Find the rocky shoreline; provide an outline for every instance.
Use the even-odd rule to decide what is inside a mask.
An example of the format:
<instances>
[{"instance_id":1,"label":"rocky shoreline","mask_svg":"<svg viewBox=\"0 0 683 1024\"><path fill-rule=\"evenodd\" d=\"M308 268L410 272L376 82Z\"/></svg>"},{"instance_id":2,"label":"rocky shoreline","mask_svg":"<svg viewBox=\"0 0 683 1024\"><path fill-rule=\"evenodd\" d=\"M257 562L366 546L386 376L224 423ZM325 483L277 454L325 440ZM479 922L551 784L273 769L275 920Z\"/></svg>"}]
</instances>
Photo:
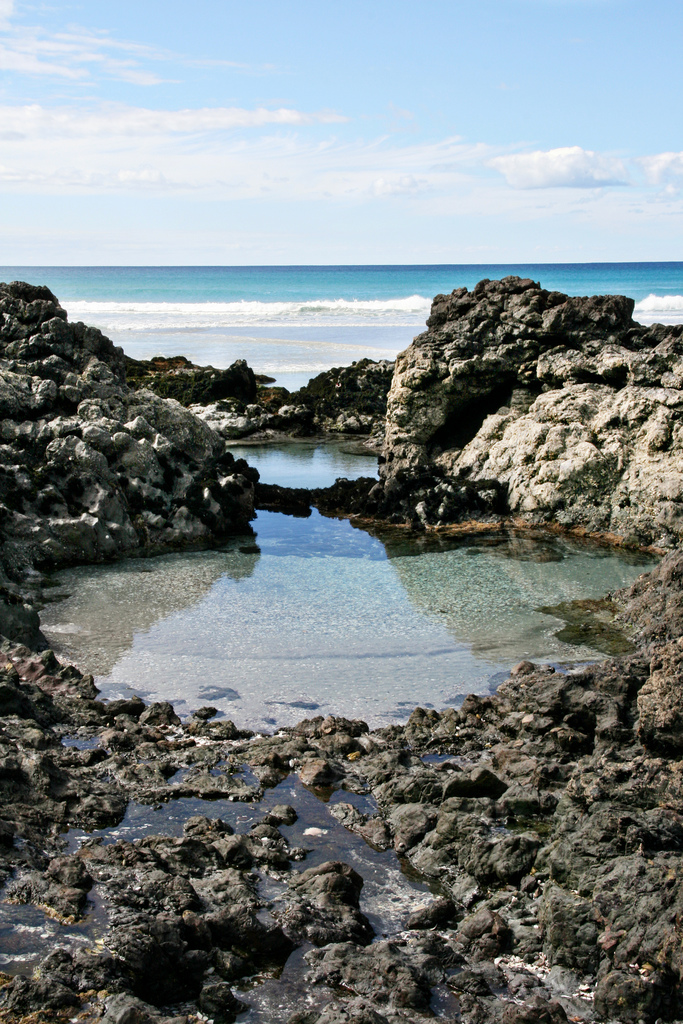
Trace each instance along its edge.
<instances>
[{"instance_id":1,"label":"rocky shoreline","mask_svg":"<svg viewBox=\"0 0 683 1024\"><path fill-rule=\"evenodd\" d=\"M5 901L36 905L63 922L79 921L94 894L106 908L107 927L92 948L55 949L30 976L4 977L1 1020L138 1022L231 1021L249 1005L251 980L276 976L296 947L306 951L298 1003L284 1019L296 1024L422 1021L439 986L451 994L453 1013L441 1019L466 1021L671 1020L677 1016L681 968L680 922L683 835L680 813L683 694L680 683L683 556L672 554L615 601L640 644L636 655L565 673L521 662L493 696L468 696L459 709L415 711L407 723L369 732L363 721L313 718L271 736L245 734L206 707L182 723L169 704L146 705L137 698L101 703L89 676L5 641L1 688L3 820L0 853ZM273 802L291 773L327 807L327 813L374 850L393 849L404 869L428 882L433 895L416 893L415 904L391 934L378 937L362 907L363 878L350 864L331 859L306 868L307 851L287 837L302 808ZM65 831L113 828L120 822L130 801L152 808L192 797L205 811L186 818L183 835L149 835L131 841L92 838L66 853ZM250 827L236 828L211 814L214 799L249 805Z\"/></svg>"},{"instance_id":2,"label":"rocky shoreline","mask_svg":"<svg viewBox=\"0 0 683 1024\"><path fill-rule=\"evenodd\" d=\"M416 1024L431 1016L467 1024L583 1021L652 1023L680 1018L682 955L683 554L677 550L678 404L675 365L681 330L631 326L629 299L569 300L510 278L436 300L429 333L398 359L388 399L387 437L381 481L346 481L316 493L272 487L226 449L225 437L185 406L142 385L160 368L127 379L123 355L97 331L69 322L52 293L20 284L0 286L2 441L2 665L0 669L0 871L9 908L38 908L65 927L83 925L85 941L58 945L26 972L0 978L0 1022L131 1024L231 1024L268 989L274 1001L250 1019L297 1024ZM634 642L634 653L566 673L523 661L492 696L468 696L459 708L414 711L407 723L370 731L363 721L311 718L271 736L247 734L206 706L182 721L170 704L99 700L93 679L42 650L35 605L45 568L219 542L247 528L255 506L305 511L313 501L322 510L370 515L423 528L470 519L485 529L518 515L526 524L611 532L627 543L672 548L657 569L611 599L614 612ZM546 475L550 498L530 510L510 504L512 473L477 468L468 453L485 451L512 451L512 468L573 464L564 474ZM471 439L433 440L457 408L464 378L481 380L482 421ZM188 811L179 827L127 841L114 833L132 809L182 807ZM636 455L587 489L585 476L608 431ZM553 460L520 443L552 403L561 443ZM415 893L388 916L374 913L368 895L373 857L377 859L379 903L396 897L400 885L388 865L399 865ZM191 399L201 388L253 387L246 367L219 379L186 365ZM513 367L537 398L518 400L510 377L511 404L490 408L501 366ZM333 403L342 371L330 371L317 415L347 422ZM376 403L388 370L361 366L348 379L372 376L369 403ZM418 443L415 424L432 405L444 421ZM564 387L543 381L538 366L569 365ZM450 506L443 496L455 480L464 492ZM594 411L621 402L619 422ZM99 933L87 932L94 907L100 907ZM524 470L536 495L537 470ZM552 497L563 480L563 505Z\"/></svg>"}]
</instances>

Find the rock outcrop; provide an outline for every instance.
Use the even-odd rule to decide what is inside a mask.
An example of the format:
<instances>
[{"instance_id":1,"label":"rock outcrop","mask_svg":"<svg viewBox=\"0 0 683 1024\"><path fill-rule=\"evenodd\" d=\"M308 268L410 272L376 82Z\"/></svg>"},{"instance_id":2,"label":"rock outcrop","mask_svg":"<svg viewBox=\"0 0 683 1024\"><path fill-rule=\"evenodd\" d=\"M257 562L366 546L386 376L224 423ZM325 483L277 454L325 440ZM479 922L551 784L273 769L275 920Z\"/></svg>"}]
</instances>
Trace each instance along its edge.
<instances>
[{"instance_id":1,"label":"rock outcrop","mask_svg":"<svg viewBox=\"0 0 683 1024\"><path fill-rule=\"evenodd\" d=\"M293 396L297 401L307 405L312 410L315 422L322 429L332 433L355 434L383 434L384 421L387 407L387 396L391 385L395 364L387 360L375 361L368 359L362 359L347 367L331 369L316 376Z\"/></svg>"},{"instance_id":2,"label":"rock outcrop","mask_svg":"<svg viewBox=\"0 0 683 1024\"><path fill-rule=\"evenodd\" d=\"M388 400L384 462L367 510L384 518L441 525L473 518L507 518L615 535L643 544L675 545L683 533L683 325L643 327L632 320L633 300L620 296L576 298L545 290L530 280L509 277L499 281L482 281L470 292L464 288L435 297L427 329L398 357Z\"/></svg>"},{"instance_id":3,"label":"rock outcrop","mask_svg":"<svg viewBox=\"0 0 683 1024\"><path fill-rule=\"evenodd\" d=\"M348 367L331 369L316 376L304 387L292 393L281 387L260 387L250 400L231 398L191 405L192 410L225 438L258 437L267 438L279 435L308 436L316 434L372 435L378 447L383 437L388 394L394 367L393 362L362 359Z\"/></svg>"},{"instance_id":4,"label":"rock outcrop","mask_svg":"<svg viewBox=\"0 0 683 1024\"><path fill-rule=\"evenodd\" d=\"M187 407L197 404L203 405L227 399L234 399L245 404L256 401L258 380L265 381L273 378L258 378L244 360L237 360L226 369L197 366L183 356L168 357L158 356L148 360L136 360L126 356L125 361L127 384L136 389L143 388L153 391L161 397L172 398Z\"/></svg>"},{"instance_id":5,"label":"rock outcrop","mask_svg":"<svg viewBox=\"0 0 683 1024\"><path fill-rule=\"evenodd\" d=\"M235 461L219 435L179 403L144 389L134 390L126 384L124 354L96 329L72 322L49 289L16 282L0 286L0 583L7 589L0 610L1 631L20 640L31 639L35 614L11 597L32 571L216 541L231 533L247 531L253 515L253 488L259 474L243 460Z\"/></svg>"}]
</instances>

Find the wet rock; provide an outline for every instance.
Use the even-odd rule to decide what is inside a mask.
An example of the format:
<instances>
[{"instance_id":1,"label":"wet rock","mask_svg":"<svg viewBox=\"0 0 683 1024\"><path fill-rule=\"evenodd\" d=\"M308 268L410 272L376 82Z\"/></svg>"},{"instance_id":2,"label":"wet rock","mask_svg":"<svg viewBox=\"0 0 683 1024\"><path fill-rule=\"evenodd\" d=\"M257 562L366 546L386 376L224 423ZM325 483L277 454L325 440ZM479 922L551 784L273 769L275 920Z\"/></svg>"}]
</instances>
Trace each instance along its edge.
<instances>
[{"instance_id":1,"label":"wet rock","mask_svg":"<svg viewBox=\"0 0 683 1024\"><path fill-rule=\"evenodd\" d=\"M457 916L457 910L452 901L443 897L432 900L429 904L419 908L408 917L406 924L407 929L417 929L417 930L440 927L452 921Z\"/></svg>"},{"instance_id":2,"label":"wet rock","mask_svg":"<svg viewBox=\"0 0 683 1024\"><path fill-rule=\"evenodd\" d=\"M359 909L359 901L363 880L351 867L340 862L326 862L319 866L306 870L291 880L288 893L289 905L280 918L286 933L296 938L304 938L322 947L332 942L350 941L365 946L373 940L374 932L369 922Z\"/></svg>"},{"instance_id":3,"label":"wet rock","mask_svg":"<svg viewBox=\"0 0 683 1024\"><path fill-rule=\"evenodd\" d=\"M511 933L507 924L500 915L483 906L478 912L464 919L459 926L456 938L467 950L475 962L485 959L492 960L505 951L509 944Z\"/></svg>"},{"instance_id":4,"label":"wet rock","mask_svg":"<svg viewBox=\"0 0 683 1024\"><path fill-rule=\"evenodd\" d=\"M380 1013L367 999L359 998L342 1005L337 1003L327 1006L320 1016L315 1017L312 1024L388 1024L388 1018ZM289 1019L287 1024L301 1024L296 1016Z\"/></svg>"},{"instance_id":5,"label":"wet rock","mask_svg":"<svg viewBox=\"0 0 683 1024\"><path fill-rule=\"evenodd\" d=\"M159 1014L156 1008L132 996L125 994L119 994L106 1001L106 1011L102 1019L102 1024L159 1024Z\"/></svg>"},{"instance_id":6,"label":"wet rock","mask_svg":"<svg viewBox=\"0 0 683 1024\"><path fill-rule=\"evenodd\" d=\"M142 699L135 695L130 698L125 698L109 701L106 705L106 720L108 725L113 725L116 719L120 715L125 715L136 720L140 719L141 714L145 711L146 707Z\"/></svg>"},{"instance_id":7,"label":"wet rock","mask_svg":"<svg viewBox=\"0 0 683 1024\"><path fill-rule=\"evenodd\" d=\"M544 949L551 964L558 964L593 975L598 968L600 951L597 942L599 931L596 920L597 914L590 901L568 892L553 884L548 884L544 889L539 918L539 922L543 931Z\"/></svg>"},{"instance_id":8,"label":"wet rock","mask_svg":"<svg viewBox=\"0 0 683 1024\"><path fill-rule=\"evenodd\" d=\"M595 994L595 1009L598 1014L609 1019L617 1019L627 1024L635 1024L640 1021L653 1022L660 1018L671 1019L674 1003L671 980L655 972L648 977L643 977L636 973L621 971L610 971L598 983Z\"/></svg>"},{"instance_id":9,"label":"wet rock","mask_svg":"<svg viewBox=\"0 0 683 1024\"><path fill-rule=\"evenodd\" d=\"M305 761L299 770L298 774L300 779L303 784L314 788L323 788L332 785L340 776L339 771L328 761L319 758Z\"/></svg>"},{"instance_id":10,"label":"wet rock","mask_svg":"<svg viewBox=\"0 0 683 1024\"><path fill-rule=\"evenodd\" d=\"M0 635L14 642L27 645L37 650L47 646L47 642L40 630L40 621L38 611L19 597L0 586Z\"/></svg>"},{"instance_id":11,"label":"wet rock","mask_svg":"<svg viewBox=\"0 0 683 1024\"><path fill-rule=\"evenodd\" d=\"M501 1024L541 1024L565 1024L567 1016L561 1004L554 1000L547 1000L537 995L533 995L523 1005L507 1005L503 1011Z\"/></svg>"},{"instance_id":12,"label":"wet rock","mask_svg":"<svg viewBox=\"0 0 683 1024\"><path fill-rule=\"evenodd\" d=\"M274 920L261 921L254 906L238 905L233 907L223 907L207 915L206 919L211 931L213 944L220 949L235 952L243 958L248 957L252 964L262 965L267 963L280 964L284 963L294 948L294 943L278 924Z\"/></svg>"},{"instance_id":13,"label":"wet rock","mask_svg":"<svg viewBox=\"0 0 683 1024\"><path fill-rule=\"evenodd\" d=\"M238 1014L249 1008L247 1005L236 998L229 985L225 982L214 982L203 987L198 1000L199 1006L203 1013L214 1020L215 1024L233 1024Z\"/></svg>"},{"instance_id":14,"label":"wet rock","mask_svg":"<svg viewBox=\"0 0 683 1024\"><path fill-rule=\"evenodd\" d=\"M175 725L179 725L181 720L174 711L173 706L168 702L158 702L147 707L139 716L139 725L163 725L168 726Z\"/></svg>"},{"instance_id":15,"label":"wet rock","mask_svg":"<svg viewBox=\"0 0 683 1024\"><path fill-rule=\"evenodd\" d=\"M324 949L313 951L305 956L312 968L307 978L314 984L322 982L334 988L342 987L359 997L369 997L383 1014L396 1010L426 1012L429 1008L432 986L443 979L444 969L436 956L423 951L417 942L382 940L364 950L350 943L331 944Z\"/></svg>"},{"instance_id":16,"label":"wet rock","mask_svg":"<svg viewBox=\"0 0 683 1024\"><path fill-rule=\"evenodd\" d=\"M64 885L83 890L87 892L92 888L93 881L82 859L76 856L66 856L52 859L47 868L47 874Z\"/></svg>"},{"instance_id":17,"label":"wet rock","mask_svg":"<svg viewBox=\"0 0 683 1024\"><path fill-rule=\"evenodd\" d=\"M80 1006L80 1000L74 991L59 981L51 978L29 978L18 974L3 991L1 1007L17 1015L26 1015L38 1011L61 1011Z\"/></svg>"},{"instance_id":18,"label":"wet rock","mask_svg":"<svg viewBox=\"0 0 683 1024\"><path fill-rule=\"evenodd\" d=\"M298 815L295 809L290 805L278 804L269 811L264 820L268 824L277 826L280 825L294 825L298 819Z\"/></svg>"},{"instance_id":19,"label":"wet rock","mask_svg":"<svg viewBox=\"0 0 683 1024\"><path fill-rule=\"evenodd\" d=\"M443 800L453 797L464 797L471 798L488 797L495 799L501 796L507 789L507 785L487 767L477 768L472 773L458 772L451 776L444 785L443 794Z\"/></svg>"},{"instance_id":20,"label":"wet rock","mask_svg":"<svg viewBox=\"0 0 683 1024\"><path fill-rule=\"evenodd\" d=\"M680 640L668 644L657 653L652 661L650 677L640 691L637 702L639 714L638 737L646 748L679 757L683 750L683 647Z\"/></svg>"},{"instance_id":21,"label":"wet rock","mask_svg":"<svg viewBox=\"0 0 683 1024\"><path fill-rule=\"evenodd\" d=\"M436 808L430 805L417 803L419 804L399 804L389 817L389 823L394 833L394 848L399 855L404 854L419 842L434 825L438 816Z\"/></svg>"},{"instance_id":22,"label":"wet rock","mask_svg":"<svg viewBox=\"0 0 683 1024\"><path fill-rule=\"evenodd\" d=\"M677 640L683 633L683 553L678 549L666 555L654 570L638 578L631 586L614 595L615 602L620 606L619 619L636 628L638 637L643 641L656 641Z\"/></svg>"},{"instance_id":23,"label":"wet rock","mask_svg":"<svg viewBox=\"0 0 683 1024\"><path fill-rule=\"evenodd\" d=\"M449 986L457 992L477 996L490 996L494 994L492 984L502 987L503 978L502 973L494 968L488 970L485 965L463 969L451 977L448 982Z\"/></svg>"}]
</instances>

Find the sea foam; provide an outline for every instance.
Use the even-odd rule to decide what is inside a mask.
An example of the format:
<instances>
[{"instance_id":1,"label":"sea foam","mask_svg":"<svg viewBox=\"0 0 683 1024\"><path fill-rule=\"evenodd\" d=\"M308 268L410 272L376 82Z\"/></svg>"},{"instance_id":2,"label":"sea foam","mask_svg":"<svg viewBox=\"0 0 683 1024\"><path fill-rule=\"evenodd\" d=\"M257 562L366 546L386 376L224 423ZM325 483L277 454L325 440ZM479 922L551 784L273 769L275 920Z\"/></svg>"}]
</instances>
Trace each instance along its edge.
<instances>
[{"instance_id":1,"label":"sea foam","mask_svg":"<svg viewBox=\"0 0 683 1024\"><path fill-rule=\"evenodd\" d=\"M277 301L269 302L246 300L231 302L127 302L78 300L65 302L72 320L83 319L106 329L125 331L143 331L173 329L208 330L241 326L306 324L324 326L354 325L421 326L430 310L432 299L418 294L398 298L369 300L328 299L324 298L301 301ZM635 304L634 317L643 324L683 322L683 295L650 295Z\"/></svg>"},{"instance_id":2,"label":"sea foam","mask_svg":"<svg viewBox=\"0 0 683 1024\"><path fill-rule=\"evenodd\" d=\"M634 319L645 325L656 323L674 324L683 323L683 295L660 295L650 294L644 299L636 303L634 313Z\"/></svg>"},{"instance_id":3,"label":"sea foam","mask_svg":"<svg viewBox=\"0 0 683 1024\"><path fill-rule=\"evenodd\" d=\"M412 326L421 324L429 312L432 299L416 294L411 296L382 300L314 299L305 301L283 302L242 301L232 302L153 302L65 301L71 320L81 319L111 330L211 329L264 324L313 324L334 326L347 323L355 326L372 325L380 322L387 325Z\"/></svg>"}]
</instances>

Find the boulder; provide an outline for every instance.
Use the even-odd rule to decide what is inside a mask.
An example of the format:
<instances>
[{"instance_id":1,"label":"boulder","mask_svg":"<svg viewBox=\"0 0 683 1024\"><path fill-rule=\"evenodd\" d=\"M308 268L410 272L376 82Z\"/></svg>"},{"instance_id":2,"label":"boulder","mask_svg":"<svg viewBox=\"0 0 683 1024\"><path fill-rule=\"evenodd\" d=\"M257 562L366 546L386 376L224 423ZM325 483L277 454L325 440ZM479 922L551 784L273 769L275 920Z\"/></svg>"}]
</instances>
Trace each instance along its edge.
<instances>
[{"instance_id":1,"label":"boulder","mask_svg":"<svg viewBox=\"0 0 683 1024\"><path fill-rule=\"evenodd\" d=\"M20 581L29 568L48 569L213 542L229 535L249 531L254 512L254 485L259 475L242 460L235 460L218 433L178 402L142 387L136 391L127 384L123 351L93 327L68 321L67 314L50 290L16 282L0 285L0 586ZM35 610L3 593L0 608L0 631L11 639L41 645Z\"/></svg>"},{"instance_id":2,"label":"boulder","mask_svg":"<svg viewBox=\"0 0 683 1024\"><path fill-rule=\"evenodd\" d=\"M427 329L397 359L387 406L386 435L379 482L368 497L367 511L391 519L425 525L507 517L596 533L610 533L632 541L672 546L682 534L683 473L680 457L683 422L683 325L643 327L632 320L633 301L623 296L571 297L544 289L532 281L509 276L500 281L481 281L470 293L465 287L435 298Z\"/></svg>"}]
</instances>

